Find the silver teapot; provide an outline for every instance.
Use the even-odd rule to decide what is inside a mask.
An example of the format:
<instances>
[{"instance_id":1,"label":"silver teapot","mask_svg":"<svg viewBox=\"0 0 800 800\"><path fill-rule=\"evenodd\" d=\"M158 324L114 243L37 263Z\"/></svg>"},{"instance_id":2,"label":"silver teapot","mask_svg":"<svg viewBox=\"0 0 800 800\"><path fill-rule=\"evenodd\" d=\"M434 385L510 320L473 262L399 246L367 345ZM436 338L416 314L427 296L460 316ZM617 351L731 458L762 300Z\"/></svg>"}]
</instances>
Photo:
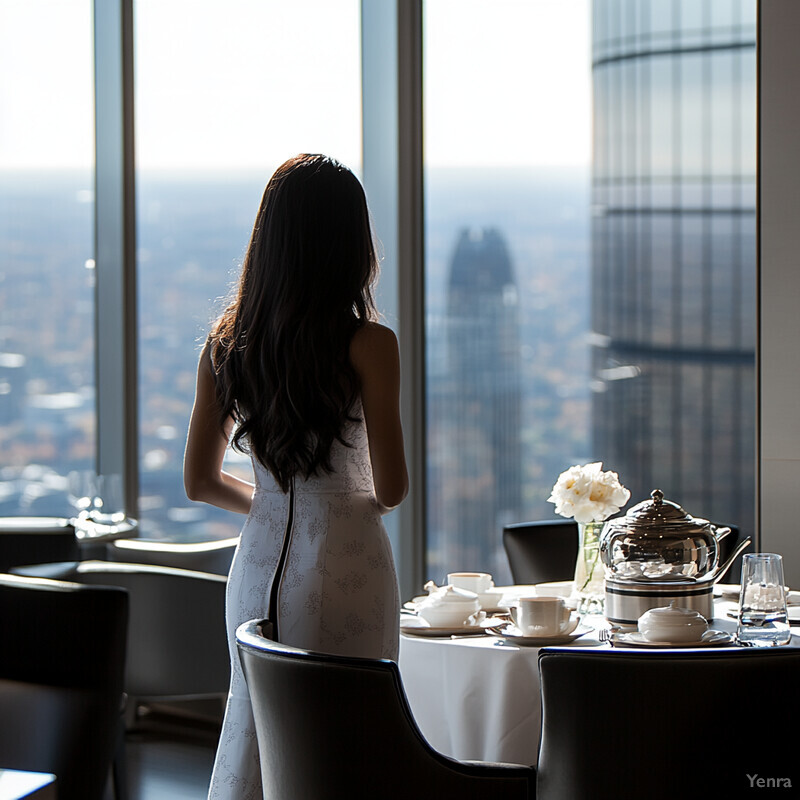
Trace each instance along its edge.
<instances>
[{"instance_id":1,"label":"silver teapot","mask_svg":"<svg viewBox=\"0 0 800 800\"><path fill-rule=\"evenodd\" d=\"M727 527L717 527L706 520L692 517L678 505L665 499L661 489L655 489L651 494L651 500L641 502L629 510L624 517L609 520L604 526L600 547L607 580L641 582L690 581L704 578L711 579L718 570L720 553L719 542L732 531Z\"/></svg>"}]
</instances>

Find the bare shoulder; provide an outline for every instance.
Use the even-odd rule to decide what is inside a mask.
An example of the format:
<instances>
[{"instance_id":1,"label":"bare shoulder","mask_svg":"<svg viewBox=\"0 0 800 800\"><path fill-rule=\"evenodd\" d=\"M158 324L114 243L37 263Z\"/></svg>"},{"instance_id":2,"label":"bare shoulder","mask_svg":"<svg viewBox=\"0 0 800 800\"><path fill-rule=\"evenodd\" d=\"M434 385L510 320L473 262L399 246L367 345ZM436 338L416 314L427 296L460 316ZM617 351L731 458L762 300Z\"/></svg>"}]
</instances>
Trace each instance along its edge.
<instances>
[{"instance_id":1,"label":"bare shoulder","mask_svg":"<svg viewBox=\"0 0 800 800\"><path fill-rule=\"evenodd\" d=\"M398 355L398 344L396 335L390 328L375 322L368 322L357 330L351 341L350 348L350 358L355 369L359 371L371 362L390 360L396 360Z\"/></svg>"}]
</instances>

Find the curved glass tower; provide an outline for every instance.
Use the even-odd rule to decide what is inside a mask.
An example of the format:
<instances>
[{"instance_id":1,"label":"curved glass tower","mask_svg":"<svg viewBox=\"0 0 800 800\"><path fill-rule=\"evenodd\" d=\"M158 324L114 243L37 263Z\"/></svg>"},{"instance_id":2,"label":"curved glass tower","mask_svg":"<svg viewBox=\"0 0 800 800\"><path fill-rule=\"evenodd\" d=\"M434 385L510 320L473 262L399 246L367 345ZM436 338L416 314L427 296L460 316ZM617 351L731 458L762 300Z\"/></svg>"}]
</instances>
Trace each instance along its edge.
<instances>
[{"instance_id":1,"label":"curved glass tower","mask_svg":"<svg viewBox=\"0 0 800 800\"><path fill-rule=\"evenodd\" d=\"M756 274L755 173L756 89L755 84L756 0L661 0L654 2L595 0L593 27L594 134L592 255L593 451L632 490L632 503L646 498L656 486L694 515L735 524L752 533L754 523Z\"/></svg>"}]
</instances>

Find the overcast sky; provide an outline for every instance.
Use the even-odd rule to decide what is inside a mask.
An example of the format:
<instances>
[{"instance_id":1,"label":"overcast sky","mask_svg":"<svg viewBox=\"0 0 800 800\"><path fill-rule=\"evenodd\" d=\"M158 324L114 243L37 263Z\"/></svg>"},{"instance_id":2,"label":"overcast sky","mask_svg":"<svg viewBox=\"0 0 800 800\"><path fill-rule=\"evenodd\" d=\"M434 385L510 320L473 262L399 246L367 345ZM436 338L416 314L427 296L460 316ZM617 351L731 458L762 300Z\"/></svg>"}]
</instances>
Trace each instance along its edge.
<instances>
[{"instance_id":1,"label":"overcast sky","mask_svg":"<svg viewBox=\"0 0 800 800\"><path fill-rule=\"evenodd\" d=\"M140 168L209 169L264 169L300 151L326 152L355 167L361 159L359 0L135 0L136 38L136 125L137 161ZM427 163L432 166L589 164L590 156L590 54L588 0L428 0L425 5L425 142ZM91 0L0 0L0 167L89 167L93 157Z\"/></svg>"}]
</instances>

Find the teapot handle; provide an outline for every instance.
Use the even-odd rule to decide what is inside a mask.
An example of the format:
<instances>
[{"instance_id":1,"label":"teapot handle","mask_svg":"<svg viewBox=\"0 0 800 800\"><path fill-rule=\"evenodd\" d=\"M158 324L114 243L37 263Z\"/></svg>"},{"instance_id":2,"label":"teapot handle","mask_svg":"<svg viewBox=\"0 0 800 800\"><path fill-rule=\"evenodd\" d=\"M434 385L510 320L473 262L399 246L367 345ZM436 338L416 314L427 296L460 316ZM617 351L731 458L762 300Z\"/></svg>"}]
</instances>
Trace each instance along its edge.
<instances>
[{"instance_id":1,"label":"teapot handle","mask_svg":"<svg viewBox=\"0 0 800 800\"><path fill-rule=\"evenodd\" d=\"M731 533L731 527L719 527L714 529L714 536L718 542L724 538Z\"/></svg>"}]
</instances>

